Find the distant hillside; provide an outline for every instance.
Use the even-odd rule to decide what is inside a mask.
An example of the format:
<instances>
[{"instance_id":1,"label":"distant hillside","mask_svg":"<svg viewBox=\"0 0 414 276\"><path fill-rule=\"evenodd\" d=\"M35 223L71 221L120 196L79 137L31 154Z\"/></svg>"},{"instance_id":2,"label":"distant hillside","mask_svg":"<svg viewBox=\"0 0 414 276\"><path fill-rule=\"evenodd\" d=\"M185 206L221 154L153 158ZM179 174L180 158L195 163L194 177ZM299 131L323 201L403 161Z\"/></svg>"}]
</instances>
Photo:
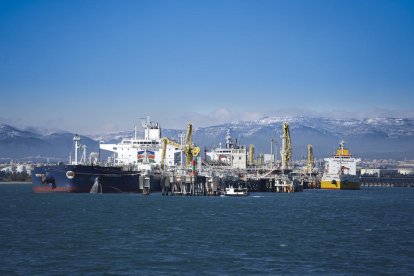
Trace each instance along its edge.
<instances>
[{"instance_id":1,"label":"distant hillside","mask_svg":"<svg viewBox=\"0 0 414 276\"><path fill-rule=\"evenodd\" d=\"M16 128L9 125L0 125L0 158L22 159L37 160L35 159L57 158L63 160L68 160L71 151L73 151L73 141L74 133L67 132L47 134L43 135L36 131L27 131ZM83 144L87 145L87 152L98 151L98 142L95 141L85 136L81 136L82 142Z\"/></svg>"},{"instance_id":2,"label":"distant hillside","mask_svg":"<svg viewBox=\"0 0 414 276\"><path fill-rule=\"evenodd\" d=\"M282 123L286 121L290 126L294 160L307 156L307 144L312 144L316 158L330 157L335 150L340 140L345 140L354 156L372 159L414 159L414 119L402 118L377 118L361 120L342 120L326 118L288 117L269 117L261 120L249 122L237 122L200 128L194 131L194 142L203 148L217 146L221 143L224 147L226 131L230 129L233 140L245 145L254 144L257 152L270 153L270 143L272 138L276 141L279 148L281 144L281 137ZM40 130L33 129L27 130L21 130L9 125L0 125L0 158L26 159L33 159L37 157L55 157L66 161L73 147L73 140L74 133L64 132L42 134ZM122 137L133 137L133 131L120 133L106 133L95 135L81 136L82 143L87 145L87 152L98 151L98 141L104 141L108 143L120 141ZM177 140L179 134L186 130L162 129L162 135ZM138 136L143 137L143 132L139 131Z\"/></svg>"}]
</instances>

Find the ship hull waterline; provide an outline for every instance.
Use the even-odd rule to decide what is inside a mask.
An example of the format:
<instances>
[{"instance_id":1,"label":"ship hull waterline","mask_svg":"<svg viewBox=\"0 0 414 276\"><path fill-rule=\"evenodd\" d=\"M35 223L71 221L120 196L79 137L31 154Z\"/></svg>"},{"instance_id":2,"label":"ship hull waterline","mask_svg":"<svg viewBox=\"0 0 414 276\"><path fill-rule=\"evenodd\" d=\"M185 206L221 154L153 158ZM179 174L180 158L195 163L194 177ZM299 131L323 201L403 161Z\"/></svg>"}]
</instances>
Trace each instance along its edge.
<instances>
[{"instance_id":1,"label":"ship hull waterline","mask_svg":"<svg viewBox=\"0 0 414 276\"><path fill-rule=\"evenodd\" d=\"M137 193L142 191L142 187L140 187L140 173L135 171L124 171L120 168L116 167L106 167L86 165L47 165L36 167L32 171L32 191L36 193L90 193L94 185L98 185L95 191L105 193L118 193L122 192ZM158 179L150 179L150 191L160 191L160 184Z\"/></svg>"},{"instance_id":2,"label":"ship hull waterline","mask_svg":"<svg viewBox=\"0 0 414 276\"><path fill-rule=\"evenodd\" d=\"M341 180L333 181L326 181L322 180L320 183L320 189L339 190L359 190L360 188L360 184L359 182L351 181L339 181Z\"/></svg>"}]
</instances>

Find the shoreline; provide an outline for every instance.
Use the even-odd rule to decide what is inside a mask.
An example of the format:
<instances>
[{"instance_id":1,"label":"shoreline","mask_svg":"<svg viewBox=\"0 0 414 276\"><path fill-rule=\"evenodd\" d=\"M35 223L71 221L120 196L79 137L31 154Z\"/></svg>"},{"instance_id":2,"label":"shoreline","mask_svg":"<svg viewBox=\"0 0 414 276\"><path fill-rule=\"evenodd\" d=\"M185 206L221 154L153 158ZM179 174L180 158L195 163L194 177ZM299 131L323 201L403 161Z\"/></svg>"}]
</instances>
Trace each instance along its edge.
<instances>
[{"instance_id":1,"label":"shoreline","mask_svg":"<svg viewBox=\"0 0 414 276\"><path fill-rule=\"evenodd\" d=\"M33 182L29 181L24 182L20 181L12 181L8 182L0 181L0 185L9 184L19 184L17 185L22 184L30 184Z\"/></svg>"}]
</instances>

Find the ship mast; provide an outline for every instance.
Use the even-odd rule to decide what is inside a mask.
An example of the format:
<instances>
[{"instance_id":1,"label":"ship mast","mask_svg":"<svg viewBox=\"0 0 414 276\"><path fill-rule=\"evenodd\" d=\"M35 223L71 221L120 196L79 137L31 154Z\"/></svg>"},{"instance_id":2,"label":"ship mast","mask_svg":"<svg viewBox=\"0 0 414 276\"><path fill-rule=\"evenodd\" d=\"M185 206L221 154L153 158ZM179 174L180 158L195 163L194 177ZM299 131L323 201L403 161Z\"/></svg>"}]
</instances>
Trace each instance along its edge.
<instances>
[{"instance_id":1,"label":"ship mast","mask_svg":"<svg viewBox=\"0 0 414 276\"><path fill-rule=\"evenodd\" d=\"M226 142L226 147L227 149L231 148L232 144L231 134L230 133L230 129L227 129L226 138L225 136Z\"/></svg>"},{"instance_id":2,"label":"ship mast","mask_svg":"<svg viewBox=\"0 0 414 276\"><path fill-rule=\"evenodd\" d=\"M345 150L344 144L345 146L345 142L343 139L340 143L341 156L342 155L344 155L344 148Z\"/></svg>"},{"instance_id":3,"label":"ship mast","mask_svg":"<svg viewBox=\"0 0 414 276\"><path fill-rule=\"evenodd\" d=\"M78 149L80 148L80 144L79 143L80 139L79 135L75 134L75 135L73 139L73 140L75 144L75 153L74 162L71 164L76 165L78 164Z\"/></svg>"}]
</instances>

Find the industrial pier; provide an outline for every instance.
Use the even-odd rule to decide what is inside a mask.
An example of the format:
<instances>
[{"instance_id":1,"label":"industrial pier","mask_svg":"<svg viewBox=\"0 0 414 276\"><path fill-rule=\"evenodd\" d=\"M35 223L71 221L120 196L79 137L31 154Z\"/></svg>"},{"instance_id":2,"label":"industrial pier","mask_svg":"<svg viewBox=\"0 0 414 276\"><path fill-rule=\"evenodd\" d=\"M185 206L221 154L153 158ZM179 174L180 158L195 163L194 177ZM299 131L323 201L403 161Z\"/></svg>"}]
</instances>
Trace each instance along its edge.
<instances>
[{"instance_id":1,"label":"industrial pier","mask_svg":"<svg viewBox=\"0 0 414 276\"><path fill-rule=\"evenodd\" d=\"M379 186L394 187L414 187L414 162L411 168L402 168L392 175L384 175L383 171L369 166L358 173L356 164L362 160L353 157L350 151L345 146L345 141L341 141L337 150L331 158L324 158L324 165L315 166L312 144L307 147L307 160L292 161L292 146L289 126L286 122L282 124L281 146L279 151L276 140L271 139L270 154L255 154L255 146L251 144L248 147L232 140L229 128L225 137L225 146L214 147L209 151L205 150L205 155L203 159L199 156L201 151L192 141L193 128L191 123L188 124L186 134L181 134L178 142L170 138L161 136L161 128L159 124L150 121L148 116L147 121L142 123L144 130L144 138L138 137L136 127L133 137L126 137L117 143L99 143L99 153L91 152L88 162L86 155L86 146L79 144L79 136L74 135L75 161L70 154L71 170L67 169L62 161L56 165L39 166L31 173L41 191L60 192L58 191L102 193L105 187L107 192L141 192L147 196L153 191L161 191L163 195L203 195L246 196L250 192L266 192L289 193L301 192L305 189L358 189L362 186L373 187ZM107 161L101 162L101 150L112 152ZM83 154L78 163L78 151L81 147ZM57 185L57 180L60 188L56 189ZM319 170L323 167L323 174Z\"/></svg>"},{"instance_id":2,"label":"industrial pier","mask_svg":"<svg viewBox=\"0 0 414 276\"><path fill-rule=\"evenodd\" d=\"M181 140L180 144L168 138L162 138L162 158L161 162L162 172L161 186L163 195L222 195L227 187L245 189L251 192L268 192L291 193L303 191L303 188L319 188L318 175L314 165L314 160L312 146L308 145L308 162L305 170L293 170L291 160L292 152L289 125L284 122L283 127L281 155L281 161L273 160L265 164L261 155L256 161L254 157L254 146L250 144L248 153L246 146L233 143L229 129L226 136L226 147L213 149L205 154L210 158L202 160L199 156L200 149L192 143L192 125L188 124L186 138ZM166 149L168 145L183 149L182 152L186 155L185 162L182 166L167 166L165 160Z\"/></svg>"}]
</instances>

